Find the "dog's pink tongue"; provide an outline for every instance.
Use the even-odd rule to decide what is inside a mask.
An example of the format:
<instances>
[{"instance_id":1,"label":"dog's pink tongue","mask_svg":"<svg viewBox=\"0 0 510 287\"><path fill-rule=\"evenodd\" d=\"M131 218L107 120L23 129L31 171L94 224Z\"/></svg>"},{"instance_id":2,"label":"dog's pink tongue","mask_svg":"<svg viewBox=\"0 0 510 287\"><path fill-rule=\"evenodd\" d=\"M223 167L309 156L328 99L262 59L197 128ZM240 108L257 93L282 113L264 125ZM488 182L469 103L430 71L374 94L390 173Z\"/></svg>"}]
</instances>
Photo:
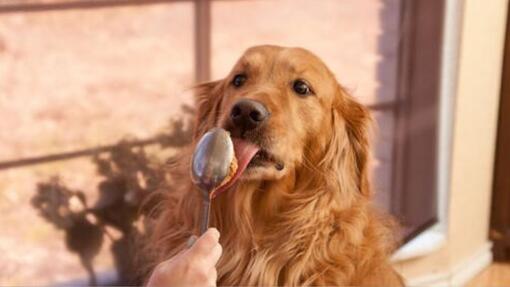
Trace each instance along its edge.
<instances>
[{"instance_id":1,"label":"dog's pink tongue","mask_svg":"<svg viewBox=\"0 0 510 287\"><path fill-rule=\"evenodd\" d=\"M236 172L228 182L217 189L212 197L214 197L226 190L233 185L242 174L247 167L251 160L259 150L259 147L245 140L240 139L236 138L232 138L234 149L235 155L237 159L237 164L238 166Z\"/></svg>"}]
</instances>

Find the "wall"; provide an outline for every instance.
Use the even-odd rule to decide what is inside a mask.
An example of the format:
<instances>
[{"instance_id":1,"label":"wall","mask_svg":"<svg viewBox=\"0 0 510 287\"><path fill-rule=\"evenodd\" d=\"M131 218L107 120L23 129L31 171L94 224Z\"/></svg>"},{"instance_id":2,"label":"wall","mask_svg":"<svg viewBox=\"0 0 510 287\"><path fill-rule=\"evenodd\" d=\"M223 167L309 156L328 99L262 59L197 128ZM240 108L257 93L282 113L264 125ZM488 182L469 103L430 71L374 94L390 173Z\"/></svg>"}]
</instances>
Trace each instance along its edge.
<instances>
[{"instance_id":1,"label":"wall","mask_svg":"<svg viewBox=\"0 0 510 287\"><path fill-rule=\"evenodd\" d=\"M432 254L400 263L397 267L411 285L445 283L452 285L460 285L490 262L490 246L488 236L494 153L502 60L507 8L508 0L466 0L461 6L464 11L461 21L460 49L458 61L457 88L455 96L453 136L452 148L447 220L447 241L444 246Z\"/></svg>"}]
</instances>

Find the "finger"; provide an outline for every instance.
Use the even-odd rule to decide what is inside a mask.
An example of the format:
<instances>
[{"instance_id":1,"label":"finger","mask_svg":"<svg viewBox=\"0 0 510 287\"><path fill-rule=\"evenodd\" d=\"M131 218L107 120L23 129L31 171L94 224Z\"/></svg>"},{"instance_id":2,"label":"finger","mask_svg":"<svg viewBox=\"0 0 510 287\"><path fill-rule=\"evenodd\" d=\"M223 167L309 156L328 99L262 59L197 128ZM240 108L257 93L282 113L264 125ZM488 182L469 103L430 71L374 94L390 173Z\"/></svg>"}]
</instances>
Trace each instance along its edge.
<instances>
[{"instance_id":1,"label":"finger","mask_svg":"<svg viewBox=\"0 0 510 287\"><path fill-rule=\"evenodd\" d=\"M222 247L218 242L214 247L212 251L210 252L209 256L204 258L207 264L212 265L210 266L215 266L220 258L222 254Z\"/></svg>"},{"instance_id":2,"label":"finger","mask_svg":"<svg viewBox=\"0 0 510 287\"><path fill-rule=\"evenodd\" d=\"M215 246L218 242L219 238L219 233L215 228L210 228L199 238L196 241L193 245L187 252L191 258L199 258L208 257L211 252Z\"/></svg>"},{"instance_id":3,"label":"finger","mask_svg":"<svg viewBox=\"0 0 510 287\"><path fill-rule=\"evenodd\" d=\"M209 279L208 286L216 286L217 284L217 272L216 268L212 268L209 272L208 277Z\"/></svg>"}]
</instances>

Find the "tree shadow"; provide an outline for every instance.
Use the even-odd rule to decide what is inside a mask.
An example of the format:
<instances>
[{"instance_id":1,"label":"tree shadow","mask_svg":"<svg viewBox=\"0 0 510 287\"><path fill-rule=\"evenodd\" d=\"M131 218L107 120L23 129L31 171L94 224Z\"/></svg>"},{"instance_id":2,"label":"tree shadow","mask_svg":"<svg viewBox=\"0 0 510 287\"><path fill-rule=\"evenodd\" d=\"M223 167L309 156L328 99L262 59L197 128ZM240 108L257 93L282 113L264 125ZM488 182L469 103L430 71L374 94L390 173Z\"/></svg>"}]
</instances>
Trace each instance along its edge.
<instances>
[{"instance_id":1,"label":"tree shadow","mask_svg":"<svg viewBox=\"0 0 510 287\"><path fill-rule=\"evenodd\" d=\"M158 200L152 197L147 201L148 197L164 184L166 188L172 189L172 183L165 179L169 176L165 171L165 166L176 158L170 157L163 160L152 157L146 152L147 145L134 144L123 140L106 152L99 152L91 157L99 175L102 179L97 187L98 199L92 206L88 205L87 196L83 191L70 189L61 181L57 175L45 181L37 183L36 193L31 200L32 206L37 209L40 216L60 230L64 231L66 247L69 251L78 255L80 262L89 275L89 285L96 286L98 282L92 259L100 252L106 236L112 243L110 249L117 273L117 282L108 282L108 285L142 285L137 266L140 261L136 258L138 243L142 233L144 218ZM170 120L170 125L163 132L156 135L150 143L156 143L162 149L180 149L191 143L192 133L192 117L194 110L187 106L182 106L182 115L179 120ZM115 229L116 237L111 231Z\"/></svg>"}]
</instances>

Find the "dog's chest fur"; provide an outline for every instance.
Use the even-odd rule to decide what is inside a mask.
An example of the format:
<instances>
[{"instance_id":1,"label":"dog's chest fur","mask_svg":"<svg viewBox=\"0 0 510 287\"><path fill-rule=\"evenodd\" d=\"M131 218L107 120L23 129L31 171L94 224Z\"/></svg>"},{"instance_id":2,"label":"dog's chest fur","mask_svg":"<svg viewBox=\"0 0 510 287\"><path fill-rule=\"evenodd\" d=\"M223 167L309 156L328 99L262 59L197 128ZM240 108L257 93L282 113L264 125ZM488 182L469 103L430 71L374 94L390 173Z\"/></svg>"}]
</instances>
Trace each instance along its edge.
<instances>
[{"instance_id":1,"label":"dog's chest fur","mask_svg":"<svg viewBox=\"0 0 510 287\"><path fill-rule=\"evenodd\" d=\"M330 208L333 198L326 192L307 197L304 192L294 194L283 189L288 188L290 184L275 186L265 186L263 191L260 185L242 185L233 193L218 201L215 212L215 223L222 235L221 242L225 251L218 265L219 285L336 285L349 284L356 280L356 276L364 267L359 265L360 248L364 246L364 233L368 225L364 204L353 206L350 210L336 211Z\"/></svg>"}]
</instances>

